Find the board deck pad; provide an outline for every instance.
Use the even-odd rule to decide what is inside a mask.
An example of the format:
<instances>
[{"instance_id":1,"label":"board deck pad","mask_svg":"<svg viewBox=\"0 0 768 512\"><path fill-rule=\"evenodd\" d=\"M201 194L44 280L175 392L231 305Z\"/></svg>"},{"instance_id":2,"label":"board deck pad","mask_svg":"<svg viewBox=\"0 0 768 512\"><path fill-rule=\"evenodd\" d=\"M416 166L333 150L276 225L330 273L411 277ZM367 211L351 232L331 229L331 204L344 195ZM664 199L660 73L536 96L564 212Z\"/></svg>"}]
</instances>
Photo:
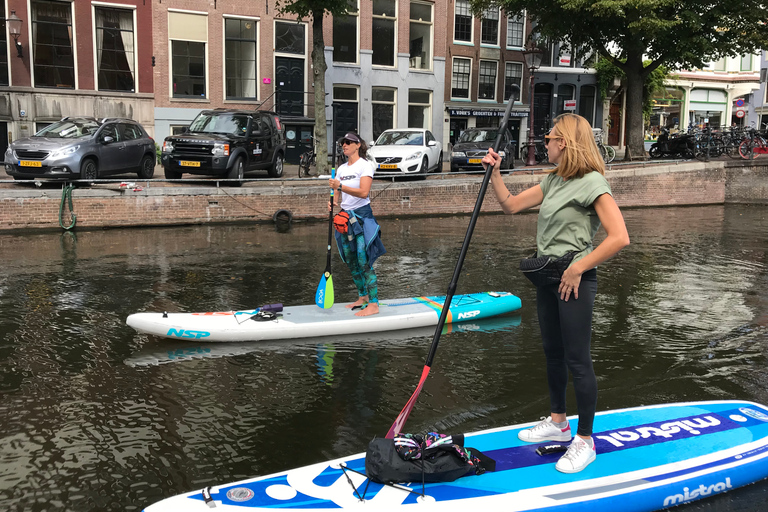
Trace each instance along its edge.
<instances>
[{"instance_id":1,"label":"board deck pad","mask_svg":"<svg viewBox=\"0 0 768 512\"><path fill-rule=\"evenodd\" d=\"M208 342L234 342L289 339L387 331L437 325L445 301L445 296L423 296L380 301L380 313L364 317L355 316L356 311L345 307L343 303L338 303L327 309L320 308L315 305L287 306L275 320L258 321L260 308L241 311L191 313L138 313L128 316L126 323L138 331L166 338L188 340L192 339ZM487 318L512 312L521 308L521 300L510 292L481 292L470 294L455 295L452 299L446 319L447 324Z\"/></svg>"},{"instance_id":2,"label":"board deck pad","mask_svg":"<svg viewBox=\"0 0 768 512\"><path fill-rule=\"evenodd\" d=\"M597 413L595 421L596 460L580 473L568 474L558 472L554 467L562 452L539 456L535 449L551 443L528 444L518 440L517 433L535 423L494 429L466 435L465 444L496 460L496 471L461 478L451 483L426 484L423 497L421 483L401 484L414 492L370 482L364 475L364 454L357 455L240 482L206 488L216 509L224 511L267 510L334 510L345 509L385 511L398 510L431 511L466 511L469 507L503 511L574 510L638 512L659 510L732 490L768 476L768 407L744 401L712 401L650 406ZM166 512L210 510L199 490L161 501L147 508L145 512ZM569 418L572 430L576 430L577 419Z\"/></svg>"}]
</instances>

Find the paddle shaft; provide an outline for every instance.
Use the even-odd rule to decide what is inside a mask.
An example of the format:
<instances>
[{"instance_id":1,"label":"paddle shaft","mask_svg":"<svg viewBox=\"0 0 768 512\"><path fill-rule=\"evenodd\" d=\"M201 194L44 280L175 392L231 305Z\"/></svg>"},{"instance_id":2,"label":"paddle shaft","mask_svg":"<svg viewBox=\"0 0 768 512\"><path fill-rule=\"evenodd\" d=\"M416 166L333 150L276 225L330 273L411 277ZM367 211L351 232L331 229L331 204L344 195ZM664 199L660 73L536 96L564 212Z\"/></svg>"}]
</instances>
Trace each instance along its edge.
<instances>
[{"instance_id":1,"label":"paddle shaft","mask_svg":"<svg viewBox=\"0 0 768 512\"><path fill-rule=\"evenodd\" d=\"M388 438L393 438L395 434L400 432L410 413L429 373L435 355L438 347L440 338L458 282L461 271L469 246L470 242L494 167L488 164L480 189L459 256L452 279L449 285L438 323L436 327L432 342L419 383L416 390L391 427L386 436ZM506 110L501 122L497 136L493 146L494 153L498 151L507 127L513 104L519 92L519 88L513 91L508 101Z\"/></svg>"},{"instance_id":2,"label":"paddle shaft","mask_svg":"<svg viewBox=\"0 0 768 512\"><path fill-rule=\"evenodd\" d=\"M333 233L333 218L334 196L334 191L332 187L330 193L330 201L329 220L328 233L327 256L326 272L331 273L331 268L332 250L331 252ZM331 178L335 180L336 152L336 143L334 140L332 154L332 161Z\"/></svg>"}]
</instances>

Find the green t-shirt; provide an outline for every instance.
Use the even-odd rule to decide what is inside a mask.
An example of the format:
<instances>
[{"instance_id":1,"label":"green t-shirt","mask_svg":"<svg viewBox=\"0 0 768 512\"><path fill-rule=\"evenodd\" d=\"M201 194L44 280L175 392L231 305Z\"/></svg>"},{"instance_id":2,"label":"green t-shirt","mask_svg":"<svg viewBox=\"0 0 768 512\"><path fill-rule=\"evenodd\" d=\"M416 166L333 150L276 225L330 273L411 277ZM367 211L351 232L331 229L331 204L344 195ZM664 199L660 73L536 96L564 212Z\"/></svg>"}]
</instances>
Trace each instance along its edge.
<instances>
[{"instance_id":1,"label":"green t-shirt","mask_svg":"<svg viewBox=\"0 0 768 512\"><path fill-rule=\"evenodd\" d=\"M592 241L601 223L592 203L600 196L606 193L611 194L610 187L606 179L601 173L594 171L587 173L584 177L566 180L554 173L545 177L540 184L544 197L540 207L537 226L537 248L538 256L560 257L570 251L578 251L573 260L577 261L593 251Z\"/></svg>"}]
</instances>

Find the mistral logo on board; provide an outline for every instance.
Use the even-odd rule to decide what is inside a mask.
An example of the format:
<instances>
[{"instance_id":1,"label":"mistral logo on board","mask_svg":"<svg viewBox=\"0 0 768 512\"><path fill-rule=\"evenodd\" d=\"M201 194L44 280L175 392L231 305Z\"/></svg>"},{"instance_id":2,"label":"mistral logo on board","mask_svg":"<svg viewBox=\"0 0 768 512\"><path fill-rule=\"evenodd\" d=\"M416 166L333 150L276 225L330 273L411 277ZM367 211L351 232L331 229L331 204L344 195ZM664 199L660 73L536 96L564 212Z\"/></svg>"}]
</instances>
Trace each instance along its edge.
<instances>
[{"instance_id":1,"label":"mistral logo on board","mask_svg":"<svg viewBox=\"0 0 768 512\"><path fill-rule=\"evenodd\" d=\"M684 486L682 494L675 494L665 498L663 506L668 507L683 503L710 495L710 494L722 492L732 488L730 478L727 477L724 482L719 482L715 484L707 486L703 484L692 490Z\"/></svg>"},{"instance_id":2,"label":"mistral logo on board","mask_svg":"<svg viewBox=\"0 0 768 512\"><path fill-rule=\"evenodd\" d=\"M620 430L612 432L606 432L601 435L593 436L597 438L608 442L615 447L622 447L628 443L634 443L647 444L647 440L655 438L659 438L668 440L677 437L684 437L701 434L702 430L717 427L722 424L716 417L708 415L709 416L696 417L658 424L636 427L630 430Z\"/></svg>"},{"instance_id":3,"label":"mistral logo on board","mask_svg":"<svg viewBox=\"0 0 768 512\"><path fill-rule=\"evenodd\" d=\"M186 338L197 339L204 338L210 336L209 332L205 331L187 330L170 328L166 336L172 336L182 338Z\"/></svg>"},{"instance_id":4,"label":"mistral logo on board","mask_svg":"<svg viewBox=\"0 0 768 512\"><path fill-rule=\"evenodd\" d=\"M470 319L480 314L480 310L475 310L477 311L472 311L463 313L459 313L457 317L458 320Z\"/></svg>"}]
</instances>

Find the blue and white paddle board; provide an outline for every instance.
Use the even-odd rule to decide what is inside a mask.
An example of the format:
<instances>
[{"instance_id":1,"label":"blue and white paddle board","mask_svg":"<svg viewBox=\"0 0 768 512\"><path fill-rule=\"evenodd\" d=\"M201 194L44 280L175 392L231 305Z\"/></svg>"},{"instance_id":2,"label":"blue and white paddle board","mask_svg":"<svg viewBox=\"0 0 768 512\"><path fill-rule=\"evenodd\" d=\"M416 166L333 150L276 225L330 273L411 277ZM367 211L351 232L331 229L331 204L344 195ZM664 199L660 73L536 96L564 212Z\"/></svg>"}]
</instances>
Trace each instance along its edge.
<instances>
[{"instance_id":1,"label":"blue and white paddle board","mask_svg":"<svg viewBox=\"0 0 768 512\"><path fill-rule=\"evenodd\" d=\"M390 331L437 325L445 300L444 296L421 297L381 300L379 314L362 317L355 316L356 311L345 307L344 303L338 303L325 310L314 305L284 307L280 316L273 320L260 321L259 308L241 311L193 313L137 313L129 316L125 322L139 332L167 338L213 342L235 342L288 339ZM520 309L522 303L518 297L508 292L483 292L453 296L446 319L447 324L493 317Z\"/></svg>"},{"instance_id":2,"label":"blue and white paddle board","mask_svg":"<svg viewBox=\"0 0 768 512\"><path fill-rule=\"evenodd\" d=\"M245 511L328 511L332 510L462 512L469 510L512 511L607 511L638 512L659 510L732 490L768 477L768 408L755 403L740 401L711 401L642 407L597 413L595 424L596 460L580 473L568 474L558 472L554 466L562 453L540 456L535 451L538 446L553 443L527 444L518 439L518 432L534 423L489 430L467 435L465 443L496 460L496 471L461 478L451 483L427 484L421 497L422 484L409 484L396 487L372 483L363 475L342 467L364 473L364 453L271 475L224 485L215 485L164 500L146 508L145 512L187 512L217 510L224 512ZM570 418L572 430L576 431L576 418ZM204 491L210 500L205 503Z\"/></svg>"}]
</instances>

